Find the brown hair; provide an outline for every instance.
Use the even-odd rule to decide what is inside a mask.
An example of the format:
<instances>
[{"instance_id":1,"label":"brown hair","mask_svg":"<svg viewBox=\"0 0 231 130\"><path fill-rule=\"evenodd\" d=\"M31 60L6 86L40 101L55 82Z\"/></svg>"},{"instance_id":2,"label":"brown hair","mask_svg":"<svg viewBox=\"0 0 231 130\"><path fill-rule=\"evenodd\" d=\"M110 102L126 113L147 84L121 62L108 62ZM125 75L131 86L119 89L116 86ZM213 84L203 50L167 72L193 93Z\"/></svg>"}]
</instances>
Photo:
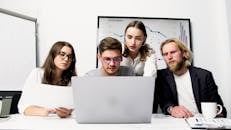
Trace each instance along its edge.
<instances>
[{"instance_id":1,"label":"brown hair","mask_svg":"<svg viewBox=\"0 0 231 130\"><path fill-rule=\"evenodd\" d=\"M127 30L129 27L134 27L141 30L142 31L144 36L147 37L146 29L145 26L142 21L133 21L129 23L125 29L125 35ZM144 42L146 42L146 38L143 43L143 44L139 50L139 51L141 55L141 56L140 60L142 61L146 60L146 57L150 55L151 52L149 51L152 50L149 46L149 45ZM127 46L125 44L124 49L123 56L126 57L130 56L129 55L129 50ZM124 40L126 43L125 39L124 37Z\"/></svg>"},{"instance_id":2,"label":"brown hair","mask_svg":"<svg viewBox=\"0 0 231 130\"><path fill-rule=\"evenodd\" d=\"M110 37L107 37L103 39L100 41L100 43L98 47L100 55L101 54L106 50L119 50L122 55L122 47L121 42L114 38Z\"/></svg>"},{"instance_id":3,"label":"brown hair","mask_svg":"<svg viewBox=\"0 0 231 130\"><path fill-rule=\"evenodd\" d=\"M72 75L73 76L77 76L76 71L75 65L76 61L75 54L74 50L71 44L67 42L63 41L59 41L55 43L54 44L51 48L47 57L42 67L44 69L44 73L42 81L42 83L47 84L57 85L66 86L70 83ZM59 82L61 83L54 84L53 82L56 74L55 68L56 70L56 67L54 63L54 59L60 52L60 50L65 46L67 46L71 48L72 52L72 57L71 64L69 68L63 72L61 78L63 79Z\"/></svg>"}]
</instances>

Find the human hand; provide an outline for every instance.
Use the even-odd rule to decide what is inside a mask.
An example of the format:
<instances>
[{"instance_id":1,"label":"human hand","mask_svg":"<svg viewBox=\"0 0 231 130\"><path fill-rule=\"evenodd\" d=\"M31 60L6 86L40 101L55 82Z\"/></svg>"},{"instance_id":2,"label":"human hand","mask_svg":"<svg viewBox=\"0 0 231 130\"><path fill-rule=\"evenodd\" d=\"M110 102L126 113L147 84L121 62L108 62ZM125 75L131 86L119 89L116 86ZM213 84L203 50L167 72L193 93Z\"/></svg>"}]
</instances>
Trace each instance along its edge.
<instances>
[{"instance_id":1,"label":"human hand","mask_svg":"<svg viewBox=\"0 0 231 130\"><path fill-rule=\"evenodd\" d=\"M188 109L183 106L174 106L172 109L171 114L173 117L180 118L186 118L194 116L193 115Z\"/></svg>"},{"instance_id":2,"label":"human hand","mask_svg":"<svg viewBox=\"0 0 231 130\"><path fill-rule=\"evenodd\" d=\"M65 118L71 115L71 114L73 110L74 109L63 108L65 107L58 107L60 108L55 108L56 114L61 118Z\"/></svg>"},{"instance_id":3,"label":"human hand","mask_svg":"<svg viewBox=\"0 0 231 130\"><path fill-rule=\"evenodd\" d=\"M38 112L39 114L37 115L44 116L49 116L49 114L54 113L55 113L55 110L50 108L41 108Z\"/></svg>"}]
</instances>

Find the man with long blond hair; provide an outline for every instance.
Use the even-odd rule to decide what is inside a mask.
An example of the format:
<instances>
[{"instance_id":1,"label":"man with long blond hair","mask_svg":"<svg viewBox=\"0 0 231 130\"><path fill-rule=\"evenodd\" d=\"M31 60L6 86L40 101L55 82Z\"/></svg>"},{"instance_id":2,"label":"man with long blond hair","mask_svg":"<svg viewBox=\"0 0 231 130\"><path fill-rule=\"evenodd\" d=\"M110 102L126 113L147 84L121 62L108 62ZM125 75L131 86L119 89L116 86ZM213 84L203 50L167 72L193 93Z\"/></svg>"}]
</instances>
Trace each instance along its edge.
<instances>
[{"instance_id":1,"label":"man with long blond hair","mask_svg":"<svg viewBox=\"0 0 231 130\"><path fill-rule=\"evenodd\" d=\"M207 70L201 68L195 67L191 65L192 59L192 52L187 48L183 42L177 39L173 38L172 39L168 39L163 42L160 47L162 55L167 65L167 68L162 70L158 71L157 75L156 84L156 92L159 96L159 102L163 112L177 118L186 118L191 117L198 113L201 113L201 102L215 102L218 104L222 105L223 109L222 113L217 116L226 117L227 113L222 100L218 92L218 88L214 80L211 72Z\"/></svg>"}]
</instances>

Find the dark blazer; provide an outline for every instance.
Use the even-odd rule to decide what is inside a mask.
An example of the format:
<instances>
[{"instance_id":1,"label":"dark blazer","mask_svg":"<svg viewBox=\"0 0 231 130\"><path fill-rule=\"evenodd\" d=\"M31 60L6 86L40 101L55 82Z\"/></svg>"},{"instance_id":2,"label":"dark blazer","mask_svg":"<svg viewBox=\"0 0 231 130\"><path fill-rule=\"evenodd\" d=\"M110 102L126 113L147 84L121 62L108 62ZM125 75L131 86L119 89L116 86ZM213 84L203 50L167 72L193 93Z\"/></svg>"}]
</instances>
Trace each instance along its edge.
<instances>
[{"instance_id":1,"label":"dark blazer","mask_svg":"<svg viewBox=\"0 0 231 130\"><path fill-rule=\"evenodd\" d=\"M200 113L201 113L201 107L200 103L203 102L209 101L216 102L224 107L222 112L225 117L227 116L227 113L222 100L218 93L217 89L218 89L217 85L216 85L213 77L211 72L207 70L200 68L189 66L191 67L188 67L191 78L192 84L193 92L197 107ZM179 105L178 100L176 85L173 74L169 69L162 69L157 72L156 85L155 92L154 105L154 109L157 102L159 103L162 110L165 114L168 114L167 109L170 106L177 106Z\"/></svg>"}]
</instances>

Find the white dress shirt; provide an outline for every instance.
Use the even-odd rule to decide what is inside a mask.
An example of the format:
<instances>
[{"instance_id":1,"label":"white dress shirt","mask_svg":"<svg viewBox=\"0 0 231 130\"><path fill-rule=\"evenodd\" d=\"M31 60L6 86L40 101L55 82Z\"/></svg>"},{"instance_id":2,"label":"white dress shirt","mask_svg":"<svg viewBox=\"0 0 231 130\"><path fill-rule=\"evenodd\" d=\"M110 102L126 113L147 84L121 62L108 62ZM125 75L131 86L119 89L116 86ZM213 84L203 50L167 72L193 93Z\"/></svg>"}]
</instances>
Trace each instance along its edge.
<instances>
[{"instance_id":1,"label":"white dress shirt","mask_svg":"<svg viewBox=\"0 0 231 130\"><path fill-rule=\"evenodd\" d=\"M140 59L141 55L140 52L134 60L130 57L123 57L123 61L121 62L121 66L128 66L133 68L135 73L137 74L135 75L146 76L151 76L156 77L157 68L156 63L156 59L154 54L151 54L149 57L148 55L145 61L141 61Z\"/></svg>"},{"instance_id":2,"label":"white dress shirt","mask_svg":"<svg viewBox=\"0 0 231 130\"><path fill-rule=\"evenodd\" d=\"M73 95L72 88L69 86L62 86L43 84L42 83L41 84L44 71L44 70L40 68L37 68L33 70L32 71L26 80L24 86L22 90L22 94L18 104L18 107L19 113L24 113L24 111L28 106L33 105L49 108L65 107L70 109L74 108L73 101Z\"/></svg>"}]
</instances>

